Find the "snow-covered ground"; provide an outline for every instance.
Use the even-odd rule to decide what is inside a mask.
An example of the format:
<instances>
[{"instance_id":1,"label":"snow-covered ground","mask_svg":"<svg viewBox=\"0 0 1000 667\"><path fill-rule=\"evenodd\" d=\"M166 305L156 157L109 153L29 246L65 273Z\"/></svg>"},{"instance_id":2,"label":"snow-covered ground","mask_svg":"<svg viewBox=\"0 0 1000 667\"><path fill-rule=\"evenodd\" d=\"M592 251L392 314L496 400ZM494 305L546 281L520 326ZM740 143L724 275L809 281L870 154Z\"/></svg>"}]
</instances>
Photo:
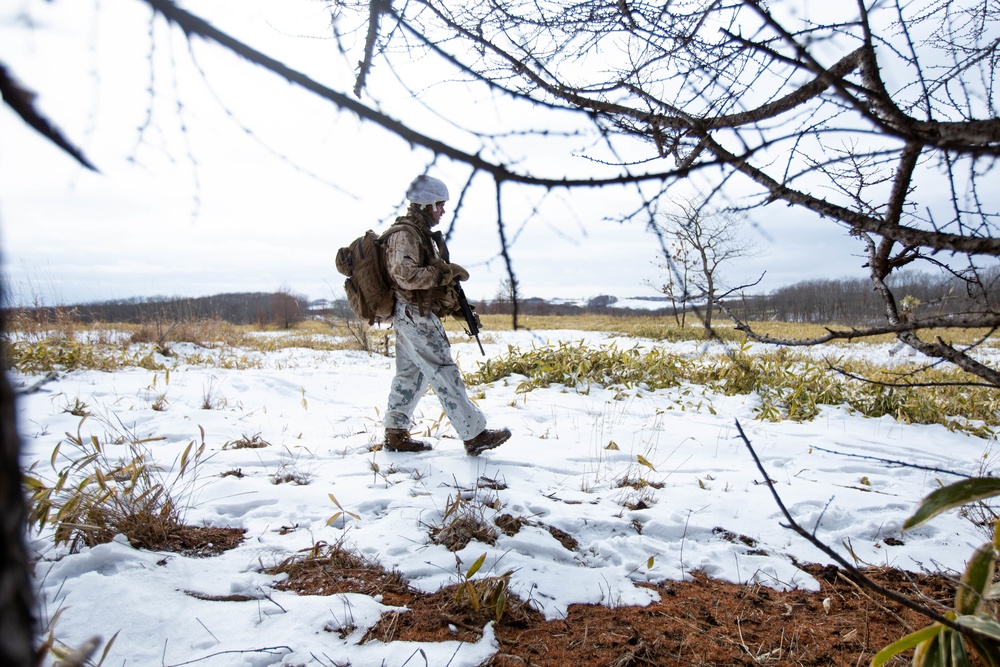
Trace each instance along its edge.
<instances>
[{"instance_id":1,"label":"snow-covered ground","mask_svg":"<svg viewBox=\"0 0 1000 667\"><path fill-rule=\"evenodd\" d=\"M184 447L203 438L207 446L193 485L183 485L187 523L246 528L244 544L217 557L197 558L134 549L123 539L75 553L54 546L51 532L33 536L38 590L49 617L62 608L55 635L70 646L119 633L105 665L233 665L320 664L312 656L329 656L351 666L403 665L419 647L430 665L476 666L497 650L490 627L476 644L389 645L358 641L387 609L378 599L361 595L306 597L271 589L277 580L261 570L321 541L345 544L403 575L418 589L432 591L459 581L467 568L485 552L484 576L512 570L511 589L551 618L561 617L572 602L645 605L654 593L636 583L683 579L696 569L729 581L814 589L819 585L793 562L829 563L831 559L789 530L734 426L739 421L796 520L847 557L847 547L863 562L912 570L959 570L984 535L954 511L904 535L899 529L921 498L939 485L980 473L993 456L990 442L935 426L901 424L890 418L869 419L829 406L811 423L755 421L753 395L727 397L692 386L656 391L559 387L517 393L518 377L485 386L477 399L494 427L508 426L514 433L507 445L476 458L467 457L431 394L420 405L415 433L433 443L435 451L417 454L374 452L394 361L358 352L293 349L260 356L253 370L231 370L179 363L167 374L137 368L114 372L67 372L18 400L19 425L25 444L24 464L52 480L52 450L68 433L109 443L124 434L130 439L157 438L146 445L170 480ZM430 529L440 524L447 502L458 494L480 504L487 519L503 513L532 520L514 536L500 534L495 546L474 542L456 554L430 541ZM569 332L491 332L486 354L558 340L608 342L604 334ZM477 347L463 338L453 346L463 369L473 370L481 358ZM227 442L257 436L271 446L257 449L222 448ZM577 539L578 550L568 551L545 527L555 527ZM309 482L273 484L274 475L290 471ZM82 402L92 413L83 421L65 410ZM200 599L245 593L246 603ZM104 444L109 457L124 455L126 445ZM175 346L176 354L209 354L192 346ZM705 353L692 343L672 347L691 354ZM14 375L14 382L28 387L37 377ZM864 348L866 354L886 355L888 348ZM908 462L925 468L896 466L880 460ZM57 468L73 448L64 443ZM354 627L344 639L331 629ZM647 482L628 487L622 479Z\"/></svg>"}]
</instances>

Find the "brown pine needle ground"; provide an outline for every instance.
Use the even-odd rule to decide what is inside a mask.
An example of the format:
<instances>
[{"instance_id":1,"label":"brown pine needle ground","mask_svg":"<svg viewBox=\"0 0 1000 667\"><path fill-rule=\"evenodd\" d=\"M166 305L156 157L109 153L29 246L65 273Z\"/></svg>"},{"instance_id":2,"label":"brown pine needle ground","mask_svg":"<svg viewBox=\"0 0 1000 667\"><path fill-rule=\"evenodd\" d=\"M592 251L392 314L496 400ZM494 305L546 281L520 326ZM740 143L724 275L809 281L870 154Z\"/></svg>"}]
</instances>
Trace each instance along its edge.
<instances>
[{"instance_id":1,"label":"brown pine needle ground","mask_svg":"<svg viewBox=\"0 0 1000 667\"><path fill-rule=\"evenodd\" d=\"M572 605L565 619L547 621L527 604L512 597L495 629L500 649L483 667L582 667L586 666L631 667L650 665L832 665L855 666L868 664L874 654L899 637L928 624L927 620L848 581L836 567L813 565L803 567L821 583L820 592L780 591L756 584L739 585L713 580L697 573L691 582L668 582L654 587L661 600L646 607ZM492 614L483 610L475 613L464 596L456 600L456 586L431 594L419 594L375 564L356 564L340 572L321 558L311 567L297 566L280 588L306 595L382 591L384 604L405 607L409 611L387 614L370 630L363 641L478 641ZM955 584L945 577L920 575L882 568L866 570L867 575L887 588L945 603L950 602ZM897 657L892 664L905 665L907 661Z\"/></svg>"}]
</instances>

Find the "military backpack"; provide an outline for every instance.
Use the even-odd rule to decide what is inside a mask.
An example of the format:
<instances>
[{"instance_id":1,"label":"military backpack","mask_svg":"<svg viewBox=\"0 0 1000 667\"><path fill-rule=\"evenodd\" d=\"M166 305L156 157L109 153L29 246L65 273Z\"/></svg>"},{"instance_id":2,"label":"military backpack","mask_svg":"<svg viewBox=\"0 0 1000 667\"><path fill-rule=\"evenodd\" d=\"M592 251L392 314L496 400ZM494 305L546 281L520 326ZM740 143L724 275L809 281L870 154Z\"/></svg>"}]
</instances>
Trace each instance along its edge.
<instances>
[{"instance_id":1,"label":"military backpack","mask_svg":"<svg viewBox=\"0 0 1000 667\"><path fill-rule=\"evenodd\" d=\"M384 253L384 245L390 235L407 227L414 229L419 233L420 229L411 223L397 219L395 224L380 235L371 230L338 251L336 257L336 267L339 272L347 277L344 283L344 288L349 306L357 316L371 325L391 320L395 303L395 296L392 283L388 275ZM424 236L420 233L420 238L425 242Z\"/></svg>"}]
</instances>

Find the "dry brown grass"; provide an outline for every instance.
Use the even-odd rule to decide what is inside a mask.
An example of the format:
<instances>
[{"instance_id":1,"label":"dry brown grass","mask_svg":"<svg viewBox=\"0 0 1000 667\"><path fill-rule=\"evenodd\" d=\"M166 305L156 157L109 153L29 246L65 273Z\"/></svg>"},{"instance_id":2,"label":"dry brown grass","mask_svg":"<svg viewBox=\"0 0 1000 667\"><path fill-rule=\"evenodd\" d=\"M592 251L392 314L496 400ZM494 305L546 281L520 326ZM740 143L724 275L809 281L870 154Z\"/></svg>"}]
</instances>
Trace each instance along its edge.
<instances>
[{"instance_id":1,"label":"dry brown grass","mask_svg":"<svg viewBox=\"0 0 1000 667\"><path fill-rule=\"evenodd\" d=\"M597 314L567 316L543 315L522 316L518 318L519 328L535 330L570 330L610 332L630 336L660 340L702 340L705 336L704 329L698 321L690 322L682 328L676 324L672 318L643 316L621 316ZM807 339L820 337L828 333L829 328L848 330L847 326L819 324L778 322L750 322L754 332L770 336L793 339ZM932 340L939 336L944 340L958 344L970 344L990 334L986 329L933 329L920 333L925 339ZM483 332L512 330L512 321L510 315L482 315ZM736 330L732 322L720 317L713 324L713 328L723 340L742 341L745 335ZM890 334L864 339L869 342L894 344L896 338ZM462 331L463 322L449 319L445 327L451 331ZM995 345L1000 345L1000 333L995 333L990 341ZM850 341L836 341L829 345L850 345Z\"/></svg>"},{"instance_id":2,"label":"dry brown grass","mask_svg":"<svg viewBox=\"0 0 1000 667\"><path fill-rule=\"evenodd\" d=\"M430 532L431 541L445 547L454 552L460 551L474 540L490 545L495 544L498 537L497 529L486 519L482 504L478 501L465 500L458 495L448 499L445 511L439 524L431 527Z\"/></svg>"}]
</instances>

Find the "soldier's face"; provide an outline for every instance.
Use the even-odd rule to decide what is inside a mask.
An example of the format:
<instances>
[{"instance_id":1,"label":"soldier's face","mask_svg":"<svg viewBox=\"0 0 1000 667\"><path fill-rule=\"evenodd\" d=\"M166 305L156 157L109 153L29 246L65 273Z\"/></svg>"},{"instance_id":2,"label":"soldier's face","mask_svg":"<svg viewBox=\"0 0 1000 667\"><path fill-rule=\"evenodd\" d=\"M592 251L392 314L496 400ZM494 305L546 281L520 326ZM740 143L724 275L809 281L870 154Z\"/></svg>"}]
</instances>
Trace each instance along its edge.
<instances>
[{"instance_id":1,"label":"soldier's face","mask_svg":"<svg viewBox=\"0 0 1000 667\"><path fill-rule=\"evenodd\" d=\"M435 222L439 222L441 219L445 211L445 202L437 202L431 212Z\"/></svg>"}]
</instances>

